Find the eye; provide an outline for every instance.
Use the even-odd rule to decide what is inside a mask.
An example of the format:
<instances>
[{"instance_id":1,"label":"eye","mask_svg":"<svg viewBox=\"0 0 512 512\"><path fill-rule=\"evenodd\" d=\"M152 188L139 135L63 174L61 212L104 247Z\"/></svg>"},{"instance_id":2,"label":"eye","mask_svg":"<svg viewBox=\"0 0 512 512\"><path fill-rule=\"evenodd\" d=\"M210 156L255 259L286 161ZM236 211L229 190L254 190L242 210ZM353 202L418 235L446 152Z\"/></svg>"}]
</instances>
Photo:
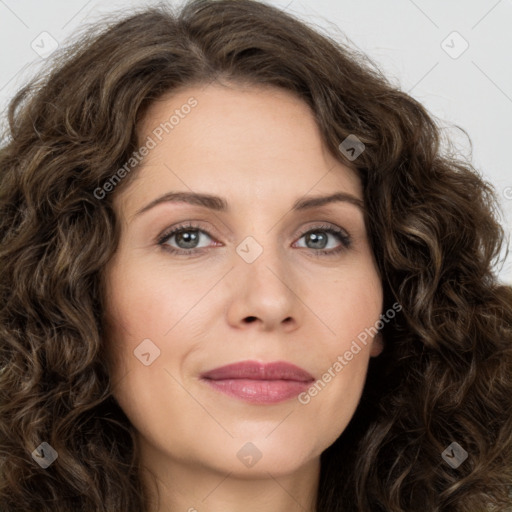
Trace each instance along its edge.
<instances>
[{"instance_id":1,"label":"eye","mask_svg":"<svg viewBox=\"0 0 512 512\"><path fill-rule=\"evenodd\" d=\"M157 241L159 245L172 254L189 255L202 252L208 247L208 243L201 247L200 245L201 239L207 238L213 240L209 233L197 225L187 223L175 227L161 235ZM306 246L297 246L301 248L312 249L313 254L319 256L323 255L328 256L335 255L349 248L351 244L351 239L347 232L339 228L332 225L321 225L309 229L301 234L299 240L305 238ZM335 240L333 248L332 239L338 239L339 244L337 247Z\"/></svg>"},{"instance_id":2,"label":"eye","mask_svg":"<svg viewBox=\"0 0 512 512\"><path fill-rule=\"evenodd\" d=\"M311 228L301 235L300 239L305 238L306 248L315 249L315 254L326 255L334 255L350 247L351 243L351 239L347 232L331 225L324 225ZM329 244L329 238L337 238L342 245L331 247L327 247Z\"/></svg>"},{"instance_id":3,"label":"eye","mask_svg":"<svg viewBox=\"0 0 512 512\"><path fill-rule=\"evenodd\" d=\"M158 239L158 244L165 247L163 248L172 253L179 253L183 252L189 254L201 251L204 247L199 247L198 245L203 235L211 239L210 235L206 231L202 230L199 226L191 224L184 225L180 225L165 233ZM174 243L178 245L178 247L171 246L169 242L174 238L175 239Z\"/></svg>"}]
</instances>

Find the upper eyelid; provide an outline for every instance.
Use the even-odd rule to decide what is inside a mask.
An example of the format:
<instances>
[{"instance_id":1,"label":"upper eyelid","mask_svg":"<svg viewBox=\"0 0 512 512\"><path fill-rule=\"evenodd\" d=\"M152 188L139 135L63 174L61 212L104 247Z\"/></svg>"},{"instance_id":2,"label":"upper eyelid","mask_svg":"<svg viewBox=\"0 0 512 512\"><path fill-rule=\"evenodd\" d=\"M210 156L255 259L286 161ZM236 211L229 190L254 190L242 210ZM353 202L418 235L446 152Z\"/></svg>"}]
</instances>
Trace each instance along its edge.
<instances>
[{"instance_id":1,"label":"upper eyelid","mask_svg":"<svg viewBox=\"0 0 512 512\"><path fill-rule=\"evenodd\" d=\"M199 221L192 220L180 222L173 226L165 229L156 238L157 242L167 239L174 235L178 231L195 230L203 232L211 238L217 240L217 237L210 232L214 231L218 231L214 229L202 226L205 221ZM224 234L231 242L235 241L234 237L229 235Z\"/></svg>"}]
</instances>

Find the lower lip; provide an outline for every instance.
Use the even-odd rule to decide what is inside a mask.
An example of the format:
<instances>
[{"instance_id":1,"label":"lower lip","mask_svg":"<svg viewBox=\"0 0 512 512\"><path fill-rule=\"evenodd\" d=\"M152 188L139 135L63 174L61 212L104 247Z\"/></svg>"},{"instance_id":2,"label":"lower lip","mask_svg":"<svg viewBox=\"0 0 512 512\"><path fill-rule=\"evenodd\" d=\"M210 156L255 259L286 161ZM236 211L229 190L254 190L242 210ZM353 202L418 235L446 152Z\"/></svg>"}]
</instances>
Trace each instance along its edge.
<instances>
[{"instance_id":1,"label":"lower lip","mask_svg":"<svg viewBox=\"0 0 512 512\"><path fill-rule=\"evenodd\" d=\"M261 380L239 379L224 379L220 380L202 379L215 389L227 395L252 403L267 404L277 403L295 397L308 388L312 383L286 380Z\"/></svg>"}]
</instances>

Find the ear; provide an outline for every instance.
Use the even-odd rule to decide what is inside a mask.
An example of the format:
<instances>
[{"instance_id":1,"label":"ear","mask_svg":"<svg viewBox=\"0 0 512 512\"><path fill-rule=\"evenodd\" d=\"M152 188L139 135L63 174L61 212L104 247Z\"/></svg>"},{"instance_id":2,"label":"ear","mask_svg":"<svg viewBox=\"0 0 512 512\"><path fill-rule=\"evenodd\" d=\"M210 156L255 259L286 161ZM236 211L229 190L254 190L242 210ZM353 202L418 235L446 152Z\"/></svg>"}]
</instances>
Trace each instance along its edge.
<instances>
[{"instance_id":1,"label":"ear","mask_svg":"<svg viewBox=\"0 0 512 512\"><path fill-rule=\"evenodd\" d=\"M384 341L383 336L381 332L378 332L373 338L370 352L370 356L372 357L376 357L380 355L384 348Z\"/></svg>"}]
</instances>

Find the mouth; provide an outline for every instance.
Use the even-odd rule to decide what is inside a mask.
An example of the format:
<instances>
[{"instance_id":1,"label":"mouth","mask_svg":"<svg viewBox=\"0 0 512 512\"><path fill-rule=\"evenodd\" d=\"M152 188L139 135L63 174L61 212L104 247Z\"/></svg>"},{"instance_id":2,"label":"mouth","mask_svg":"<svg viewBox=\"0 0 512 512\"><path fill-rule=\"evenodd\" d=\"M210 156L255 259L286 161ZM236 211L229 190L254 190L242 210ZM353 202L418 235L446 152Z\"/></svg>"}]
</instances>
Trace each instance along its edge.
<instances>
[{"instance_id":1,"label":"mouth","mask_svg":"<svg viewBox=\"0 0 512 512\"><path fill-rule=\"evenodd\" d=\"M244 361L220 367L201 374L200 378L212 388L231 397L255 404L269 404L281 402L292 398L306 390L315 379L305 370L293 364L281 361L269 363L264 363L253 361Z\"/></svg>"}]
</instances>

